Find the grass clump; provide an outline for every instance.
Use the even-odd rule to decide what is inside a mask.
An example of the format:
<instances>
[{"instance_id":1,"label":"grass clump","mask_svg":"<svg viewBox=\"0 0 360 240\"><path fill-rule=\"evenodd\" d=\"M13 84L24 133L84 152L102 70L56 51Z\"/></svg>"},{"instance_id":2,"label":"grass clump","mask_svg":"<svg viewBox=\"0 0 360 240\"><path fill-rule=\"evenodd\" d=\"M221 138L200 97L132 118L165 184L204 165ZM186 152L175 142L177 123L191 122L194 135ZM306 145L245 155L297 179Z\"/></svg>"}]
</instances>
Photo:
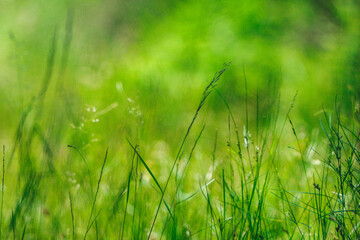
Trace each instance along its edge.
<instances>
[{"instance_id":1,"label":"grass clump","mask_svg":"<svg viewBox=\"0 0 360 240\"><path fill-rule=\"evenodd\" d=\"M287 111L283 116L284 121L278 121L279 114L273 114L266 128L260 131L256 122L256 136L252 136L250 132L251 124L248 120L249 106L245 108L245 123L242 137L235 115L225 97L215 88L226 69L226 67L214 76L203 92L199 103L182 140L166 176L159 176L158 172L153 170L150 162L144 156L147 152L139 145L126 138L132 152L128 167L128 173L116 178L115 192L111 191L108 184L109 170L105 167L108 157L108 148L106 151L95 193L92 182L94 171L78 148L72 145L67 145L78 152L84 164L77 170L82 182L88 182L90 188L59 184L58 194L63 195L67 192L69 204L60 201L53 205L70 210L71 221L62 216L42 207L47 201L48 194L44 194L49 186L43 183L51 179L62 179L51 170L47 173L30 168L28 172L20 171L19 179L26 179L18 183L23 189L21 194L17 196L10 215L5 211L5 222L8 222L8 228L2 229L3 211L1 211L1 235L6 237L29 236L61 236L74 239L78 238L157 239L273 239L283 238L320 239L334 238L341 239L360 238L359 221L359 172L360 154L358 148L360 137L357 118L354 114L351 129L343 123L339 107L332 115L325 111L320 123L324 135L317 141L323 143L319 150L314 148L315 144L303 144L290 114L294 106L295 96ZM214 90L227 111L226 133L212 130L215 134L208 157L196 156L207 127L195 124L207 99ZM291 134L284 134L288 129L295 139L294 145L288 144L286 151L295 151L297 160L296 165L286 166L300 179L284 179L283 140L291 138ZM3 152L2 205L4 200L5 158L5 146ZM41 230L44 222L53 229L47 232ZM314 155L320 158L315 166L308 163L313 160ZM83 204L88 197L91 204L88 209ZM100 188L103 177L108 190ZM197 161L203 167L206 171L195 168ZM38 219L33 217L40 211L42 216ZM16 144L21 144L22 138L16 138ZM82 220L88 214L87 223ZM193 129L198 129L197 134L193 134ZM194 174L199 176L194 182Z\"/></svg>"},{"instance_id":2,"label":"grass clump","mask_svg":"<svg viewBox=\"0 0 360 240\"><path fill-rule=\"evenodd\" d=\"M277 89L269 89L272 105L265 109L261 103L261 95L258 89L253 100L248 91L248 82L243 67L244 108L234 110L234 106L217 86L224 75L231 63L226 63L224 68L215 74L202 93L198 104L182 137L174 135L172 140L179 140L179 148L168 150L169 144L160 141L159 149L142 139L141 125L146 119L141 117L140 105L130 111L136 113L136 119L131 122L135 126L124 130L116 145L121 151L112 146L107 148L100 170L95 146L102 147L100 143L93 144L87 137L92 136L85 127L86 119L73 121L72 107L64 104L68 122L84 135L66 135L64 124L58 129L45 130L41 123L50 124L42 117L46 110L46 94L50 87L54 70L57 45L57 32L52 39L43 84L38 95L32 100L21 116L12 145L8 166L12 181L16 181L16 188L7 189L5 183L5 145L3 149L3 165L0 228L0 237L30 239L36 238L147 239L353 239L360 238L359 222L360 178L359 172L360 154L358 149L360 138L358 112L354 111L352 118L341 114L339 104L331 111L323 111L323 116L319 122L322 132L307 141L297 127L298 118L292 116L297 93L287 109L283 110ZM72 13L69 13L61 61L59 78L64 77L72 33ZM208 123L207 114L211 116L211 111L205 106L211 96L222 105L223 113L219 118L223 120ZM97 114L97 117L107 113L118 106L117 103ZM56 91L66 91L59 82L55 87ZM64 142L69 147L63 149L55 144ZM92 180L100 172L95 189ZM135 106L134 99L127 100Z\"/></svg>"}]
</instances>

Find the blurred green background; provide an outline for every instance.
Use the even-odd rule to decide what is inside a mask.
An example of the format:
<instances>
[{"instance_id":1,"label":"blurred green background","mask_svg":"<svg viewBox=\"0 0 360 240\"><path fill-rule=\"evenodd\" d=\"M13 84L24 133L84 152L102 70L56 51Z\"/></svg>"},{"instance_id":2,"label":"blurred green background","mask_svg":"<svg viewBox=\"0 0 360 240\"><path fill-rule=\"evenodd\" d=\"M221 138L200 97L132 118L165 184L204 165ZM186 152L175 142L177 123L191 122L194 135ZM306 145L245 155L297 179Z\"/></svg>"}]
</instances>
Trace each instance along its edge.
<instances>
[{"instance_id":1,"label":"blurred green background","mask_svg":"<svg viewBox=\"0 0 360 240\"><path fill-rule=\"evenodd\" d=\"M46 61L53 34L57 32L54 70L45 102L49 112L58 112L61 116L67 106L73 110L78 125L82 118L91 118L91 111L86 114L86 108L96 107L97 111L113 106L109 114L100 116L95 128L102 132L99 140L106 139L121 129L126 129L130 117L141 119L143 131L153 131L157 134L159 127L166 134L178 126L187 113L193 111L194 101L198 101L201 90L215 71L220 70L224 62L232 62L231 69L219 86L220 91L239 114L244 108L244 71L248 80L249 103L254 105L257 91L260 99L260 109L265 113L273 97L280 96L281 103L289 103L298 90L297 110L308 129L319 123L314 114L333 102L335 94L349 104L355 101L359 93L359 3L355 1L203 1L1 1L0 47L1 97L1 138L5 141L13 134L15 125L33 96L39 92L46 69ZM70 16L72 23L69 51L64 58L64 43L66 36L66 20ZM210 105L211 111L221 111L223 104L215 98ZM56 96L56 82L60 82L66 92ZM65 129L70 126L61 121ZM65 57L66 67L61 67Z\"/></svg>"},{"instance_id":2,"label":"blurred green background","mask_svg":"<svg viewBox=\"0 0 360 240\"><path fill-rule=\"evenodd\" d=\"M226 0L167 1L163 0L140 0L126 1L104 0L72 1L54 0L22 1L2 0L0 7L0 143L6 146L9 162L9 178L15 180L22 161L32 162L29 169L64 171L70 166L84 167L82 162L73 160L79 157L66 147L69 143L85 153L91 169L98 169L106 147L109 145L112 170L130 165L125 160L130 151L125 136L144 147L151 165L159 177L167 174L170 164L165 159L176 154L181 139L194 113L204 87L210 82L215 72L222 69L224 63L232 62L218 85L218 91L227 100L242 132L246 117L246 94L248 94L248 113L250 132L255 133L257 128L266 129L279 111L284 116L297 92L297 96L292 114L301 139L313 136L314 129L320 129L319 119L322 115L322 109L332 109L336 99L344 105L342 111L350 116L359 104L360 90L360 2L353 0L306 0L302 1ZM215 132L218 128L220 136L226 136L228 112L222 98L215 92L205 106L199 122L207 124L208 132L204 134L204 153L210 153ZM65 176L63 182L55 183L57 178L52 179L55 193L68 183ZM16 191L8 200L8 206L16 197ZM115 177L107 183L118 185ZM78 178L86 182L84 173ZM157 158L164 162L151 161ZM22 149L27 149L24 157Z\"/></svg>"}]
</instances>

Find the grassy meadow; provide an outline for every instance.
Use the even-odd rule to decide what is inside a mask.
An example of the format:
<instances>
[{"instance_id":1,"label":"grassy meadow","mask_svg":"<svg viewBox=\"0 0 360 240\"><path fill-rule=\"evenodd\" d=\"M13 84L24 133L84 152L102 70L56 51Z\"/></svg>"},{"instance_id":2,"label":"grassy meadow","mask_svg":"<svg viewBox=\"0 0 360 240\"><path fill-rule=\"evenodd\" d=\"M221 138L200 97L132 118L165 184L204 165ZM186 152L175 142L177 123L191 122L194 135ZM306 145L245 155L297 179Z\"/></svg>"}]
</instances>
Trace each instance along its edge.
<instances>
[{"instance_id":1,"label":"grassy meadow","mask_svg":"<svg viewBox=\"0 0 360 240\"><path fill-rule=\"evenodd\" d=\"M136 0L17 1L3 0L0 4L0 115L1 172L0 239L360 239L360 2L353 0L264 1L256 0L200 0L196 1Z\"/></svg>"}]
</instances>

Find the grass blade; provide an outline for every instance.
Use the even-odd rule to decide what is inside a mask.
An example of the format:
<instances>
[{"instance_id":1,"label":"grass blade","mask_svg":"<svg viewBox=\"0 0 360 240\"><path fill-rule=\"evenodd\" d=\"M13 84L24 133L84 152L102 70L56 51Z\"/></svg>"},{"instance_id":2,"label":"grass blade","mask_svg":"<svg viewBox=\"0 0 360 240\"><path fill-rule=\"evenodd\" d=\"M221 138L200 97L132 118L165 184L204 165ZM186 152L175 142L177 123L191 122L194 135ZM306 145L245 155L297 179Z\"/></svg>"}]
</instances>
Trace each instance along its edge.
<instances>
[{"instance_id":1,"label":"grass blade","mask_svg":"<svg viewBox=\"0 0 360 240\"><path fill-rule=\"evenodd\" d=\"M0 239L3 239L1 238L2 236L2 230L3 214L3 205L4 193L4 189L5 173L5 145L3 145L3 161L2 178L2 185L1 202L1 208L0 225Z\"/></svg>"},{"instance_id":2,"label":"grass blade","mask_svg":"<svg viewBox=\"0 0 360 240\"><path fill-rule=\"evenodd\" d=\"M74 217L73 208L73 204L71 194L69 190L69 196L70 208L71 212L72 226L72 236L73 240L75 239L75 226Z\"/></svg>"},{"instance_id":3,"label":"grass blade","mask_svg":"<svg viewBox=\"0 0 360 240\"><path fill-rule=\"evenodd\" d=\"M161 192L163 192L163 191L159 183L154 175L144 160L138 152L137 150L132 144L128 138L126 138L129 144L135 152L139 158L141 162L142 162L146 169L153 179Z\"/></svg>"},{"instance_id":4,"label":"grass blade","mask_svg":"<svg viewBox=\"0 0 360 240\"><path fill-rule=\"evenodd\" d=\"M85 234L84 239L85 240L90 229L92 225L91 221L93 212L94 212L96 200L97 200L97 196L98 194L101 181L103 173L104 168L106 163L108 152L108 148L107 148L104 159L100 174L100 176L98 182L92 207L89 219L87 226L87 229ZM99 210L99 212L98 215L100 212ZM95 216L95 218L94 221L96 218Z\"/></svg>"}]
</instances>

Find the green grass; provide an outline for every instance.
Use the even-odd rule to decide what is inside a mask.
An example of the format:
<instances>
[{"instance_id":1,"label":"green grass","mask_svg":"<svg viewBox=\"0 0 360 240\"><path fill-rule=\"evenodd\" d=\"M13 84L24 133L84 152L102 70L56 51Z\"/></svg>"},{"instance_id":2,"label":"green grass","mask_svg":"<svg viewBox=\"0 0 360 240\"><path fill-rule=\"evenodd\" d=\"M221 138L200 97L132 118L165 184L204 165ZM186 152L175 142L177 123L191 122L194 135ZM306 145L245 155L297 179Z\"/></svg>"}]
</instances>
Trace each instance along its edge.
<instances>
[{"instance_id":1,"label":"green grass","mask_svg":"<svg viewBox=\"0 0 360 240\"><path fill-rule=\"evenodd\" d=\"M154 0L150 3L116 4L113 0L69 3L55 0L45 3L8 3L0 18L4 23L0 28L0 86L3 91L0 97L0 137L3 150L0 225L0 239L360 239L360 172L359 57L359 4L354 1L320 3L316 1L279 3L247 0L220 2L204 0L170 3Z\"/></svg>"},{"instance_id":2,"label":"green grass","mask_svg":"<svg viewBox=\"0 0 360 240\"><path fill-rule=\"evenodd\" d=\"M168 173L163 177L153 170L145 148L128 140L129 146L125 152L132 153L125 158L111 154L112 148L107 149L100 173L98 161L90 165L77 147L70 145L63 157L72 155L71 148L75 149L82 160L75 169L71 166L76 156L65 166L53 161L60 158L49 154L47 138L34 134L35 121L24 130L26 119L21 118L10 159L18 159L22 161L19 166L16 185L23 190L9 189L4 193L6 170L5 145L3 151L3 172L2 197L10 208L6 208L1 217L2 236L25 239L54 237L59 238L170 239L257 239L302 238L324 239L328 238L349 239L359 238L359 172L360 154L357 148L359 141L357 113L349 120L350 128L343 123L339 103L331 114L324 110L319 124L323 131L315 141L303 145L290 115L294 107L294 98L286 113L279 113L268 126L260 131L256 122L257 135L253 137L249 131L251 123L246 120L243 136L240 136L236 118L229 104L220 91L216 90L228 113L225 123L228 132L224 134L197 123L199 115L217 84L221 84L221 76L226 73L226 68L217 73L204 90L199 104L182 140L178 151L169 167L159 161L160 167ZM198 145L202 143L202 136L205 131L215 132L213 150L199 156ZM65 179L71 170L79 177L80 184L74 186ZM48 164L37 166L32 162L41 151ZM284 151L294 153L291 166L284 166ZM287 142L293 133L293 144L287 145L283 141L287 130L291 133L285 136ZM42 148L30 149L31 143L37 141L36 136L40 138L37 142ZM315 154L319 159L316 166L310 164ZM94 187L92 180L99 173L98 184ZM284 178L284 170L291 171L289 178ZM105 164L108 158L108 151L110 156L111 167ZM39 96L44 96L48 87L44 87ZM35 112L38 119L41 103ZM25 110L23 116L34 110ZM49 67L53 64L50 56ZM121 160L123 164L114 164ZM101 188L106 183L108 188ZM249 111L247 106L244 113Z\"/></svg>"}]
</instances>

